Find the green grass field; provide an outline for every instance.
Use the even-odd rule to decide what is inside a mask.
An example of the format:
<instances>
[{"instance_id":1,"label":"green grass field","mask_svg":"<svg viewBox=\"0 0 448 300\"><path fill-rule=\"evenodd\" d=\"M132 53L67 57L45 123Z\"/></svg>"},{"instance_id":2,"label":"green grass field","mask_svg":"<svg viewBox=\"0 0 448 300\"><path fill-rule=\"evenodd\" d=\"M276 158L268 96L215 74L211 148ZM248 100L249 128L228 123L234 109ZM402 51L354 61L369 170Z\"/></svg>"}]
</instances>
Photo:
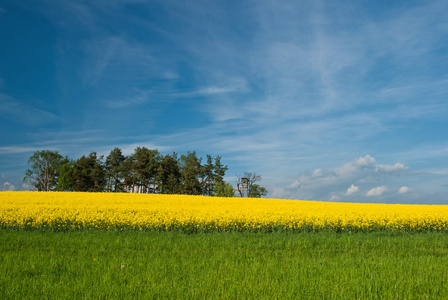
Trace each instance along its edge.
<instances>
[{"instance_id":1,"label":"green grass field","mask_svg":"<svg viewBox=\"0 0 448 300\"><path fill-rule=\"evenodd\" d=\"M408 234L374 233L363 234L311 233L294 234L288 233L256 234L252 233L188 234L170 232L98 231L52 232L0 230L0 299L243 299L448 299L448 235L435 233Z\"/></svg>"}]
</instances>

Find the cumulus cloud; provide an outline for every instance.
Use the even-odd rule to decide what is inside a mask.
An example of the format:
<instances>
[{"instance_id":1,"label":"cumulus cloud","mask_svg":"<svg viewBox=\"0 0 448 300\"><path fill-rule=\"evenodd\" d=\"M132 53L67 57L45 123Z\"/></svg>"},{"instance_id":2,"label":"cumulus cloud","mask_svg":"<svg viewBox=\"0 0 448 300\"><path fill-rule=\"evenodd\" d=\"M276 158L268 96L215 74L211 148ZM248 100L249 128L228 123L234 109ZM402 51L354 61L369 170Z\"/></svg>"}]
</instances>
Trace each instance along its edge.
<instances>
[{"instance_id":1,"label":"cumulus cloud","mask_svg":"<svg viewBox=\"0 0 448 300\"><path fill-rule=\"evenodd\" d=\"M359 187L352 184L347 190L346 193L346 195L351 195L358 192L359 191Z\"/></svg>"},{"instance_id":2,"label":"cumulus cloud","mask_svg":"<svg viewBox=\"0 0 448 300\"><path fill-rule=\"evenodd\" d=\"M4 182L2 186L1 187L2 191L13 191L15 190L15 186L9 182Z\"/></svg>"},{"instance_id":3,"label":"cumulus cloud","mask_svg":"<svg viewBox=\"0 0 448 300\"><path fill-rule=\"evenodd\" d=\"M355 164L355 165L362 166L368 166L372 165L376 163L376 160L372 157L369 155L365 155L367 156L357 158L354 160Z\"/></svg>"},{"instance_id":4,"label":"cumulus cloud","mask_svg":"<svg viewBox=\"0 0 448 300\"><path fill-rule=\"evenodd\" d=\"M330 199L330 201L335 202L340 201L340 197L336 195L332 195Z\"/></svg>"},{"instance_id":5,"label":"cumulus cloud","mask_svg":"<svg viewBox=\"0 0 448 300\"><path fill-rule=\"evenodd\" d=\"M403 186L399 188L398 192L399 194L403 194L409 192L410 190L410 188L405 186Z\"/></svg>"},{"instance_id":6,"label":"cumulus cloud","mask_svg":"<svg viewBox=\"0 0 448 300\"><path fill-rule=\"evenodd\" d=\"M295 181L288 187L293 188L298 188L300 186L300 182L297 180Z\"/></svg>"},{"instance_id":7,"label":"cumulus cloud","mask_svg":"<svg viewBox=\"0 0 448 300\"><path fill-rule=\"evenodd\" d=\"M354 158L351 162L343 164L339 167L327 170L322 168L318 168L300 176L286 187L281 187L281 195L288 195L290 198L326 201L345 201L344 197L357 195L357 201L371 201L371 196L377 196L382 195L389 190L386 186L395 180L402 180L404 176L409 174L409 167L399 161L393 164L380 164L370 155ZM402 188L401 193L409 190Z\"/></svg>"},{"instance_id":8,"label":"cumulus cloud","mask_svg":"<svg viewBox=\"0 0 448 300\"><path fill-rule=\"evenodd\" d=\"M360 176L359 175L370 173L371 174L382 174L398 172L409 168L403 164L398 162L393 165L387 164L377 164L376 160L372 156L366 155L367 156L357 158L350 162L345 164L339 168L334 171L340 174L344 177L349 177L356 174L355 178Z\"/></svg>"},{"instance_id":9,"label":"cumulus cloud","mask_svg":"<svg viewBox=\"0 0 448 300\"><path fill-rule=\"evenodd\" d=\"M379 196L383 194L384 192L388 191L388 188L385 186L381 186L379 187L373 188L369 190L366 194L366 196Z\"/></svg>"}]
</instances>

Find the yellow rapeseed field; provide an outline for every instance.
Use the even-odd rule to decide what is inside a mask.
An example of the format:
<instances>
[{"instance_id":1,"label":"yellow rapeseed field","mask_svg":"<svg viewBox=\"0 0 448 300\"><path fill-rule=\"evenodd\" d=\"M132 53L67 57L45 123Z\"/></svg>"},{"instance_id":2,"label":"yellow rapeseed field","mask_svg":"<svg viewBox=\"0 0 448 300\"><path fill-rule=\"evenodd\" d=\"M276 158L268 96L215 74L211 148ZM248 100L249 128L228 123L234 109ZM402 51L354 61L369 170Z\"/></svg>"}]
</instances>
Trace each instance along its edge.
<instances>
[{"instance_id":1,"label":"yellow rapeseed field","mask_svg":"<svg viewBox=\"0 0 448 300\"><path fill-rule=\"evenodd\" d=\"M180 195L130 194L62 192L0 192L0 229L11 228L33 230L47 230L58 231L87 229L146 230L196 232L248 231L257 232L286 231L319 231L324 230L337 231L406 231L410 232L423 231L439 231L448 232L448 205L404 205L340 203L271 199L243 198L228 198Z\"/></svg>"}]
</instances>

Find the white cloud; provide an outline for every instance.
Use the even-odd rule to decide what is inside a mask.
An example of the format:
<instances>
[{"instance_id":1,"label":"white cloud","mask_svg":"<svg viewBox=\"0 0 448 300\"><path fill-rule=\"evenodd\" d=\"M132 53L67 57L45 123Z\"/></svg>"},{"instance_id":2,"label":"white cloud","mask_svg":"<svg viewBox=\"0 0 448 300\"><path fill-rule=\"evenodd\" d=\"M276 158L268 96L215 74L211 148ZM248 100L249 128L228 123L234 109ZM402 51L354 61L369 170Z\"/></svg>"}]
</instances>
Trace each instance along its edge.
<instances>
[{"instance_id":1,"label":"white cloud","mask_svg":"<svg viewBox=\"0 0 448 300\"><path fill-rule=\"evenodd\" d=\"M354 161L354 163L355 165L363 167L364 166L370 166L375 164L376 162L374 158L369 155L365 155L367 156L356 158Z\"/></svg>"},{"instance_id":2,"label":"white cloud","mask_svg":"<svg viewBox=\"0 0 448 300\"><path fill-rule=\"evenodd\" d=\"M398 192L399 194L403 194L409 192L410 190L410 188L405 186L403 186L399 188Z\"/></svg>"},{"instance_id":3,"label":"white cloud","mask_svg":"<svg viewBox=\"0 0 448 300\"><path fill-rule=\"evenodd\" d=\"M301 199L305 198L313 200L320 200L324 201L329 199L333 196L339 196L338 200L344 201L344 196L350 196L363 191L368 191L356 196L358 201L368 201L367 196L381 195L388 190L385 184L398 180L402 180L405 175L409 175L408 167L402 163L388 164L378 164L374 157L368 155L355 158L354 160L339 167L327 170L320 168L315 169L311 172L302 175L297 178L290 184L282 189L282 194L289 192L289 197L294 198Z\"/></svg>"},{"instance_id":4,"label":"white cloud","mask_svg":"<svg viewBox=\"0 0 448 300\"><path fill-rule=\"evenodd\" d=\"M392 172L400 170L404 170L408 168L408 167L401 163L397 163L394 165L378 165L377 168L378 170L388 172Z\"/></svg>"},{"instance_id":5,"label":"white cloud","mask_svg":"<svg viewBox=\"0 0 448 300\"><path fill-rule=\"evenodd\" d=\"M297 180L295 181L288 187L292 188L296 188L300 186L300 182Z\"/></svg>"},{"instance_id":6,"label":"white cloud","mask_svg":"<svg viewBox=\"0 0 448 300\"><path fill-rule=\"evenodd\" d=\"M378 196L383 194L383 193L388 191L388 187L384 186L380 186L380 187L373 188L369 190L366 194L366 196Z\"/></svg>"},{"instance_id":7,"label":"white cloud","mask_svg":"<svg viewBox=\"0 0 448 300\"><path fill-rule=\"evenodd\" d=\"M349 192L351 185L357 187L360 199L373 187L384 185L400 176L411 173L403 163L380 164L370 155L347 161L363 152L380 154L378 139L386 138L384 144L392 157L398 157L408 164L422 157L420 149L415 150L415 159L408 159L393 150L394 142L388 144L387 137L396 136L397 132L384 136L380 134L396 124L397 120L407 120L415 115L444 114L448 108L445 97L434 98L436 94L446 95L446 81L423 74L434 66L426 62L430 59L438 60L437 50L447 35L446 5L443 1L405 6L392 6L384 11L380 9L373 15L361 5L352 4L329 10L326 3L278 3L260 2L254 5L237 7L230 13L218 5L202 2L174 5L169 2L160 3L169 22L154 22L137 16L130 18L130 10L121 8L122 1L113 1L108 6L87 2L56 4L51 0L29 6L41 6L40 13L53 20L61 31L82 32L83 43L60 41L59 72L69 78L81 76L94 98L115 100L106 105L120 107L139 105L138 111L160 107L153 99L163 101L168 97L175 106L182 97L199 97L190 105L205 112L204 126L194 128L178 124L160 133L145 126L122 120L123 126L155 133L148 140L160 149L178 150L195 149L221 154L232 165L241 168L256 166L262 174L282 178L277 194L292 198L327 199L336 193L342 197ZM157 40L170 41L160 45L152 40L138 40L131 34L126 34L126 24L132 24L144 34L146 29ZM66 49L82 49L83 60L77 68L61 68L76 56L64 55ZM26 148L5 144L0 153L27 152ZM129 152L142 143L138 136L129 133ZM81 148L99 151L95 143L83 140ZM19 107L0 107L0 113L15 111L20 120ZM79 116L79 128L92 129ZM104 141L105 133L86 136ZM106 141L111 145L121 144L126 147L121 139ZM27 121L35 111L29 109L22 121ZM45 121L56 117L39 112ZM423 93L427 101L423 110L420 98ZM168 120L171 115L168 109L161 115ZM56 143L68 149L68 140ZM87 110L96 116L98 106ZM154 118L154 122L163 127L163 121ZM399 147L408 148L406 143L395 143ZM235 35L232 28L246 36ZM398 182L397 187L410 183ZM74 84L60 79L65 85ZM308 169L309 173L298 173ZM283 183L285 177L291 180Z\"/></svg>"},{"instance_id":8,"label":"white cloud","mask_svg":"<svg viewBox=\"0 0 448 300\"><path fill-rule=\"evenodd\" d=\"M332 195L330 199L331 202L335 202L340 200L340 197L336 195Z\"/></svg>"},{"instance_id":9,"label":"white cloud","mask_svg":"<svg viewBox=\"0 0 448 300\"><path fill-rule=\"evenodd\" d=\"M162 78L168 80L173 80L179 78L179 76L176 72L169 70L162 73Z\"/></svg>"},{"instance_id":10,"label":"white cloud","mask_svg":"<svg viewBox=\"0 0 448 300\"><path fill-rule=\"evenodd\" d=\"M4 182L6 183L3 183L2 187L2 191L13 191L15 190L15 186L12 184L8 182Z\"/></svg>"},{"instance_id":11,"label":"white cloud","mask_svg":"<svg viewBox=\"0 0 448 300\"><path fill-rule=\"evenodd\" d=\"M279 187L274 187L274 189L270 191L270 197L273 198L277 198L284 199L288 198L289 194L289 193L285 188Z\"/></svg>"},{"instance_id":12,"label":"white cloud","mask_svg":"<svg viewBox=\"0 0 448 300\"><path fill-rule=\"evenodd\" d=\"M195 92L185 94L182 96L197 96L195 95L210 96L233 93L246 93L250 91L248 84L246 79L242 78L226 78L228 79L219 78L219 81L225 81L225 83L216 84L216 85L211 84L211 85L200 88Z\"/></svg>"},{"instance_id":13,"label":"white cloud","mask_svg":"<svg viewBox=\"0 0 448 300\"><path fill-rule=\"evenodd\" d=\"M408 167L403 164L398 162L394 165L384 164L377 164L376 160L370 155L365 155L367 156L357 158L353 161L345 164L339 168L335 170L340 176L350 178L348 177L353 177L358 178L363 177L368 180L369 176L377 176L398 173L396 172L408 169Z\"/></svg>"},{"instance_id":14,"label":"white cloud","mask_svg":"<svg viewBox=\"0 0 448 300\"><path fill-rule=\"evenodd\" d=\"M151 101L152 91L150 90L143 90L133 89L135 90L128 91L128 95L125 97L121 99L111 100L106 100L106 105L112 108L121 108L132 107L134 108L138 106L141 106Z\"/></svg>"},{"instance_id":15,"label":"white cloud","mask_svg":"<svg viewBox=\"0 0 448 300\"><path fill-rule=\"evenodd\" d=\"M28 183L23 183L22 186L22 190L27 191L33 191L37 189L32 185Z\"/></svg>"},{"instance_id":16,"label":"white cloud","mask_svg":"<svg viewBox=\"0 0 448 300\"><path fill-rule=\"evenodd\" d=\"M346 195L351 195L358 192L359 191L359 187L352 184L347 190L346 193Z\"/></svg>"},{"instance_id":17,"label":"white cloud","mask_svg":"<svg viewBox=\"0 0 448 300\"><path fill-rule=\"evenodd\" d=\"M312 174L311 176L314 178L321 177L323 176L323 172L321 168L317 168L319 169L315 169Z\"/></svg>"},{"instance_id":18,"label":"white cloud","mask_svg":"<svg viewBox=\"0 0 448 300\"><path fill-rule=\"evenodd\" d=\"M26 153L30 153L35 151L38 150L37 147L18 146L8 146L4 147L0 147L0 154L9 154Z\"/></svg>"}]
</instances>

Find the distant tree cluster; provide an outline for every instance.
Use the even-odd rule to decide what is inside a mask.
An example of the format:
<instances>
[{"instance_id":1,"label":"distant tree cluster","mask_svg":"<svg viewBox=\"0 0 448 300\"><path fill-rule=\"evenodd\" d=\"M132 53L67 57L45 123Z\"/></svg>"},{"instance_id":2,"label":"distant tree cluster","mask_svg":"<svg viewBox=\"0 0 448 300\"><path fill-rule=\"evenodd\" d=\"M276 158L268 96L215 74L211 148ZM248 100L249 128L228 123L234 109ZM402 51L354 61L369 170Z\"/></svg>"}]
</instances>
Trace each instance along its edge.
<instances>
[{"instance_id":1,"label":"distant tree cluster","mask_svg":"<svg viewBox=\"0 0 448 300\"><path fill-rule=\"evenodd\" d=\"M213 157L209 154L204 164L194 151L178 157L177 153L162 155L158 150L154 150L143 147L137 147L131 155L125 156L119 148L113 149L107 157L99 156L94 152L75 160L64 157L57 152L48 150L36 151L30 158L28 162L30 168L26 170L24 181L32 185L39 191L75 191L98 192L117 192L150 193L200 195L229 197L234 196L235 191L232 185L225 182L223 178L228 167L221 162L221 156Z\"/></svg>"}]
</instances>

